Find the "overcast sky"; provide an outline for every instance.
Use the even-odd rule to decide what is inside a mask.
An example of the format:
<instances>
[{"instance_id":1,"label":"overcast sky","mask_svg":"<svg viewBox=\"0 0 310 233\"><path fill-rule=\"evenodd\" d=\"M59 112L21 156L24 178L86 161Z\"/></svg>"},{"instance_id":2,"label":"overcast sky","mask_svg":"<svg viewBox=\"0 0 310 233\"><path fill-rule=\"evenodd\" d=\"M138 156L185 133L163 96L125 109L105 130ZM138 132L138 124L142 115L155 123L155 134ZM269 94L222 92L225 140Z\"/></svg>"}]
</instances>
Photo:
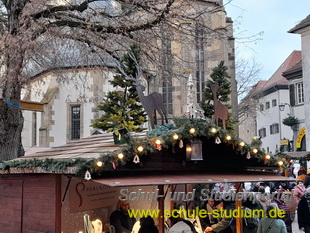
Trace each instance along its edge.
<instances>
[{"instance_id":1,"label":"overcast sky","mask_svg":"<svg viewBox=\"0 0 310 233\"><path fill-rule=\"evenodd\" d=\"M264 80L269 79L271 76L289 55L294 50L301 50L301 39L299 34L286 33L307 16L310 14L310 0L296 0L292 1L286 0L233 0L225 6L227 16L231 17L235 23L234 24L236 41L237 55L247 58L256 57L257 62L263 66L259 79ZM238 38L245 38L256 34L262 32L264 33L258 38L262 39L252 43L246 43L246 46L242 44ZM223 0L226 3L230 0Z\"/></svg>"}]
</instances>

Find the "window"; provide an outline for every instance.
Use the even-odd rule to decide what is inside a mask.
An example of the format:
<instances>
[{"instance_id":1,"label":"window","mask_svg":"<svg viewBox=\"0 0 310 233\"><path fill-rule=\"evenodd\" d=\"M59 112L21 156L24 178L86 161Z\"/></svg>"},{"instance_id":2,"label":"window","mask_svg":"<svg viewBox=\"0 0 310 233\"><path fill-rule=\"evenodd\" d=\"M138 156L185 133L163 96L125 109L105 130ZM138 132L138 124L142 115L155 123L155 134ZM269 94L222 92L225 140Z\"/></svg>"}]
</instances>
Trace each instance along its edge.
<instances>
[{"instance_id":1,"label":"window","mask_svg":"<svg viewBox=\"0 0 310 233\"><path fill-rule=\"evenodd\" d=\"M296 104L300 104L304 103L304 97L303 84L304 83L300 82L295 84L296 92Z\"/></svg>"},{"instance_id":2,"label":"window","mask_svg":"<svg viewBox=\"0 0 310 233\"><path fill-rule=\"evenodd\" d=\"M259 137L263 138L266 137L266 128L263 128L258 131Z\"/></svg>"},{"instance_id":3,"label":"window","mask_svg":"<svg viewBox=\"0 0 310 233\"><path fill-rule=\"evenodd\" d=\"M270 125L270 134L275 134L279 133L279 125L277 122L276 124Z\"/></svg>"},{"instance_id":4,"label":"window","mask_svg":"<svg viewBox=\"0 0 310 233\"><path fill-rule=\"evenodd\" d=\"M171 36L169 32L168 28L163 26L162 29L163 36L162 39L162 61L163 65L162 74L162 80L163 80L162 84L163 104L167 114L173 114L173 110L172 91L173 90L172 83L172 64L171 43Z\"/></svg>"},{"instance_id":5,"label":"window","mask_svg":"<svg viewBox=\"0 0 310 233\"><path fill-rule=\"evenodd\" d=\"M260 111L263 111L264 109L264 105L262 103L260 106Z\"/></svg>"},{"instance_id":6,"label":"window","mask_svg":"<svg viewBox=\"0 0 310 233\"><path fill-rule=\"evenodd\" d=\"M198 103L203 100L202 99L203 95L203 91L205 87L204 72L204 46L204 33L203 29L199 24L196 28L195 35L196 59L196 85L197 101Z\"/></svg>"},{"instance_id":7,"label":"window","mask_svg":"<svg viewBox=\"0 0 310 233\"><path fill-rule=\"evenodd\" d=\"M277 105L277 101L278 100L274 99L272 101L272 107L278 106Z\"/></svg>"},{"instance_id":8,"label":"window","mask_svg":"<svg viewBox=\"0 0 310 233\"><path fill-rule=\"evenodd\" d=\"M71 106L71 140L75 140L80 139L80 126L81 120L80 116L81 114L80 109L80 105L73 105L75 106Z\"/></svg>"},{"instance_id":9,"label":"window","mask_svg":"<svg viewBox=\"0 0 310 233\"><path fill-rule=\"evenodd\" d=\"M266 110L270 108L270 102L266 102Z\"/></svg>"}]
</instances>

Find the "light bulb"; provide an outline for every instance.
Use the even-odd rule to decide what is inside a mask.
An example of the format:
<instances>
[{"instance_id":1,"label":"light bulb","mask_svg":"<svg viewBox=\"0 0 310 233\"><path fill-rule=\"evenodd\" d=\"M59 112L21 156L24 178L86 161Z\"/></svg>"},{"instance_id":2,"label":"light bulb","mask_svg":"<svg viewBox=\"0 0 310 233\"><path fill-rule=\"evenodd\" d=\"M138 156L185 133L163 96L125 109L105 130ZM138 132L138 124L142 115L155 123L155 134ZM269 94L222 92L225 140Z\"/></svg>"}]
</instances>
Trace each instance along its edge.
<instances>
[{"instance_id":1,"label":"light bulb","mask_svg":"<svg viewBox=\"0 0 310 233\"><path fill-rule=\"evenodd\" d=\"M217 129L213 127L212 129L211 127L211 131L214 135L217 131Z\"/></svg>"},{"instance_id":2,"label":"light bulb","mask_svg":"<svg viewBox=\"0 0 310 233\"><path fill-rule=\"evenodd\" d=\"M158 138L155 142L155 144L160 145L161 144L161 140L159 139Z\"/></svg>"},{"instance_id":3,"label":"light bulb","mask_svg":"<svg viewBox=\"0 0 310 233\"><path fill-rule=\"evenodd\" d=\"M124 158L124 154L123 153L119 153L118 156L119 159L123 159Z\"/></svg>"},{"instance_id":4,"label":"light bulb","mask_svg":"<svg viewBox=\"0 0 310 233\"><path fill-rule=\"evenodd\" d=\"M99 167L102 167L103 166L103 162L101 161L97 161L96 165Z\"/></svg>"},{"instance_id":5,"label":"light bulb","mask_svg":"<svg viewBox=\"0 0 310 233\"><path fill-rule=\"evenodd\" d=\"M242 141L238 144L242 147L245 146L245 142L243 141Z\"/></svg>"},{"instance_id":6,"label":"light bulb","mask_svg":"<svg viewBox=\"0 0 310 233\"><path fill-rule=\"evenodd\" d=\"M196 132L195 128L192 128L189 130L190 134L194 134Z\"/></svg>"},{"instance_id":7,"label":"light bulb","mask_svg":"<svg viewBox=\"0 0 310 233\"><path fill-rule=\"evenodd\" d=\"M258 151L259 150L255 148L251 151L256 154Z\"/></svg>"},{"instance_id":8,"label":"light bulb","mask_svg":"<svg viewBox=\"0 0 310 233\"><path fill-rule=\"evenodd\" d=\"M136 149L140 152L143 152L144 149L143 146L140 146Z\"/></svg>"},{"instance_id":9,"label":"light bulb","mask_svg":"<svg viewBox=\"0 0 310 233\"><path fill-rule=\"evenodd\" d=\"M180 137L176 134L175 133L172 137L174 140L178 140L179 138Z\"/></svg>"},{"instance_id":10,"label":"light bulb","mask_svg":"<svg viewBox=\"0 0 310 233\"><path fill-rule=\"evenodd\" d=\"M226 138L226 140L231 140L231 136L229 135L227 135Z\"/></svg>"}]
</instances>

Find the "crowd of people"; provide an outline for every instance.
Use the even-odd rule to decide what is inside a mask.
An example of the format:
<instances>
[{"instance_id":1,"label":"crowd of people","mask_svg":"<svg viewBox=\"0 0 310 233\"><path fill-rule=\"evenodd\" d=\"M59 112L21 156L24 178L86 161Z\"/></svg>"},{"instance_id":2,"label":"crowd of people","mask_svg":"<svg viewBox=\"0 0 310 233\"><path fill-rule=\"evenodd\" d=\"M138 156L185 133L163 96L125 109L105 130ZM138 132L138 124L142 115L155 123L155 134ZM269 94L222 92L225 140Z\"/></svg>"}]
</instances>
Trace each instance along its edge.
<instances>
[{"instance_id":1,"label":"crowd of people","mask_svg":"<svg viewBox=\"0 0 310 233\"><path fill-rule=\"evenodd\" d=\"M292 228L292 223L295 217L295 212L297 212L298 222L299 228L306 233L310 233L310 168L308 174L305 178L305 182L302 180L297 183L270 183L262 185L261 183L255 183L250 191L260 193L254 200L243 200L242 206L247 209L260 209L264 211L265 216L257 216L257 220L243 218L243 233L293 233ZM128 201L118 201L117 208L110 216L110 223L115 229L115 233L131 233L136 222L136 218L129 218L128 211L130 207ZM202 231L204 232L236 233L236 219L232 217L215 218L212 214L199 219ZM167 232L172 233L196 233L194 223L180 217L170 218L170 223L169 230L167 227ZM230 201L216 200L209 198L203 206L208 213L211 213L215 210L232 210L236 209L235 201ZM158 230L152 217L148 216L140 219L140 227L137 233L158 233ZM267 198L266 191L271 192L277 192L279 195L274 196L274 198ZM292 193L293 199L288 200L280 197L286 193ZM278 213L280 209L284 212L284 216L275 216L270 213Z\"/></svg>"}]
</instances>

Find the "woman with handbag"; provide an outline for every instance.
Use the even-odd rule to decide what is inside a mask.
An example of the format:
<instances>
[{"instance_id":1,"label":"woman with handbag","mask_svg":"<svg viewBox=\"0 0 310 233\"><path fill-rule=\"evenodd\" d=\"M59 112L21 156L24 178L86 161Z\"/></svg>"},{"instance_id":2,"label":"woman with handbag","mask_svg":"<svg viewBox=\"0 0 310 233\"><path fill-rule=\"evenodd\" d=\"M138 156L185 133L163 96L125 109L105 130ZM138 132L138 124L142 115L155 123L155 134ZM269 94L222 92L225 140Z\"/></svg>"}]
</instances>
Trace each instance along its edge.
<instances>
[{"instance_id":1,"label":"woman with handbag","mask_svg":"<svg viewBox=\"0 0 310 233\"><path fill-rule=\"evenodd\" d=\"M277 205L278 204L272 203L267 208L266 218L263 218L260 220L258 228L257 233L287 233L286 226L283 220L281 219L275 218L277 217L277 213L279 213L279 209Z\"/></svg>"}]
</instances>

